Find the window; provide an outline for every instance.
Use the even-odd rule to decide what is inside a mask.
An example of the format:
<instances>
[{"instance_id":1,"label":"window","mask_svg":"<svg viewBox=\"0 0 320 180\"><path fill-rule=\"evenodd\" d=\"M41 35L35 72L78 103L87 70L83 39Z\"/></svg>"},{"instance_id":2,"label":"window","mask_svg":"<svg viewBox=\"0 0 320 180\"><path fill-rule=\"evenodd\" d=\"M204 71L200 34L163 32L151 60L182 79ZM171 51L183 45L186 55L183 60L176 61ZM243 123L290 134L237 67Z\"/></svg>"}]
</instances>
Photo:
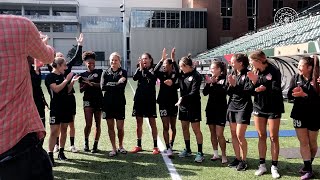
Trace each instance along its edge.
<instances>
[{"instance_id":1,"label":"window","mask_svg":"<svg viewBox=\"0 0 320 180\"><path fill-rule=\"evenodd\" d=\"M274 17L276 13L279 9L283 8L283 0L273 0L273 15Z\"/></svg>"},{"instance_id":2,"label":"window","mask_svg":"<svg viewBox=\"0 0 320 180\"><path fill-rule=\"evenodd\" d=\"M46 23L35 23L35 24L39 31L44 32L50 32L50 24Z\"/></svg>"},{"instance_id":3,"label":"window","mask_svg":"<svg viewBox=\"0 0 320 180\"><path fill-rule=\"evenodd\" d=\"M53 32L77 32L78 28L79 27L75 24L64 24L56 23L58 24L53 24Z\"/></svg>"},{"instance_id":4,"label":"window","mask_svg":"<svg viewBox=\"0 0 320 180\"><path fill-rule=\"evenodd\" d=\"M152 14L153 12L151 27L154 28L165 28L165 11L153 11Z\"/></svg>"},{"instance_id":5,"label":"window","mask_svg":"<svg viewBox=\"0 0 320 180\"><path fill-rule=\"evenodd\" d=\"M247 0L247 16L255 16L255 10L256 4L255 6L255 1L257 1L258 4L258 1L257 0Z\"/></svg>"},{"instance_id":6,"label":"window","mask_svg":"<svg viewBox=\"0 0 320 180\"><path fill-rule=\"evenodd\" d=\"M254 18L248 18L248 30L251 31L255 30L254 23Z\"/></svg>"},{"instance_id":7,"label":"window","mask_svg":"<svg viewBox=\"0 0 320 180\"><path fill-rule=\"evenodd\" d=\"M21 11L21 7L13 6L11 6L1 5L0 14L15 15L21 15L22 13Z\"/></svg>"},{"instance_id":8,"label":"window","mask_svg":"<svg viewBox=\"0 0 320 180\"><path fill-rule=\"evenodd\" d=\"M54 17L55 16L77 16L77 12L76 7L53 7L52 9Z\"/></svg>"},{"instance_id":9,"label":"window","mask_svg":"<svg viewBox=\"0 0 320 180\"><path fill-rule=\"evenodd\" d=\"M122 32L122 26L121 17L117 17L99 16L82 16L81 19L81 31L84 32Z\"/></svg>"},{"instance_id":10,"label":"window","mask_svg":"<svg viewBox=\"0 0 320 180\"><path fill-rule=\"evenodd\" d=\"M299 2L298 0L298 5L297 9L300 10L308 6L308 0L300 0Z\"/></svg>"},{"instance_id":11,"label":"window","mask_svg":"<svg viewBox=\"0 0 320 180\"><path fill-rule=\"evenodd\" d=\"M32 15L36 16L45 15L49 15L49 7L41 6L25 6L25 15Z\"/></svg>"},{"instance_id":12,"label":"window","mask_svg":"<svg viewBox=\"0 0 320 180\"><path fill-rule=\"evenodd\" d=\"M167 11L166 14L167 18L166 23L166 28L179 28L180 14L178 11Z\"/></svg>"},{"instance_id":13,"label":"window","mask_svg":"<svg viewBox=\"0 0 320 180\"><path fill-rule=\"evenodd\" d=\"M232 16L232 0L221 0L221 16Z\"/></svg>"},{"instance_id":14,"label":"window","mask_svg":"<svg viewBox=\"0 0 320 180\"><path fill-rule=\"evenodd\" d=\"M96 52L94 52L96 55L96 61L105 61L105 52L94 51Z\"/></svg>"},{"instance_id":15,"label":"window","mask_svg":"<svg viewBox=\"0 0 320 180\"><path fill-rule=\"evenodd\" d=\"M223 30L230 30L230 20L232 19L228 18L224 18L222 19L223 21Z\"/></svg>"}]
</instances>

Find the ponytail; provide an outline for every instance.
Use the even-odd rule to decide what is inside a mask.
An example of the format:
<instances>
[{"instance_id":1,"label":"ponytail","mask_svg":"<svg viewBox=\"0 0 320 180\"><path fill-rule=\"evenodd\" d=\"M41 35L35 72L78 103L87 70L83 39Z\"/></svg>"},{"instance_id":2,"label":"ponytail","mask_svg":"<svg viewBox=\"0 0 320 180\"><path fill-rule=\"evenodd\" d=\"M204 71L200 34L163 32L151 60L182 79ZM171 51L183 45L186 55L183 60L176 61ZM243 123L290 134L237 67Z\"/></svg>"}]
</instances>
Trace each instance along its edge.
<instances>
[{"instance_id":1,"label":"ponytail","mask_svg":"<svg viewBox=\"0 0 320 180\"><path fill-rule=\"evenodd\" d=\"M314 55L313 57L314 65L312 75L312 81L314 85L314 87L318 95L320 95L320 87L318 82L317 81L318 77L319 79L319 60L317 56L318 55Z\"/></svg>"}]
</instances>

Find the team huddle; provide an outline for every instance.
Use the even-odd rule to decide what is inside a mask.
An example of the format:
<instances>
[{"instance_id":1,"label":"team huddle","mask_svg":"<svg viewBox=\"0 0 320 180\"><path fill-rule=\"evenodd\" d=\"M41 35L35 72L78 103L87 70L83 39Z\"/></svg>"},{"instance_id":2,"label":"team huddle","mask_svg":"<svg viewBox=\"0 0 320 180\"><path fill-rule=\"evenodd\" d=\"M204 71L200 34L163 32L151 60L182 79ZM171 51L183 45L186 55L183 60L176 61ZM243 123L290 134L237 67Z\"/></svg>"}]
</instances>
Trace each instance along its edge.
<instances>
[{"instance_id":1,"label":"team huddle","mask_svg":"<svg viewBox=\"0 0 320 180\"><path fill-rule=\"evenodd\" d=\"M231 72L227 73L227 65L221 61L213 60L210 69L211 74L204 77L205 85L202 91L204 96L209 96L206 108L206 123L210 129L213 152L212 161L219 160L223 163L240 171L247 169L247 157L248 147L245 134L252 115L259 139L258 145L260 165L254 175L260 176L267 172L266 161L266 152L267 126L270 133L271 151L271 173L273 178L280 178L278 171L279 141L279 131L281 115L284 111L284 107L281 83L281 71L269 62L263 51L257 50L248 55L240 53L232 55L230 64L232 68ZM115 52L110 55L110 68L103 70L95 68L95 53L90 51L82 53L83 34L77 38L78 46L75 56L68 63L62 53L57 53L53 62L50 66L50 72L45 79L45 84L50 95L50 104L46 104L41 87L41 75L40 68L43 64L35 59L29 58L35 104L42 120L45 125L45 105L50 107L50 127L48 155L54 164L53 152L58 152L59 160L67 160L64 151L68 126L70 126L70 132L71 152L78 151L74 145L74 119L76 112L76 104L73 85L77 80L80 84L80 91L83 95L83 106L86 124L85 129L84 151L90 151L89 137L93 121L95 122L95 132L94 141L91 152L98 153L98 144L101 132L101 118L106 119L108 127L108 132L112 147L109 156L113 157L119 153L126 154L127 152L123 145L126 104L125 89L127 82L127 71L121 68L121 56ZM201 94L200 87L203 81L202 77L196 70L190 56L183 57L177 63L175 57L175 49L172 49L169 59L164 48L161 60L154 66L153 57L148 53L143 53L139 59L133 78L137 83L132 114L136 119L137 145L129 152L136 153L142 150L143 118L147 118L151 127L154 146L152 154L160 154L157 139L158 132L156 124L157 112L156 108L158 103L159 112L163 125L163 136L166 146L166 155L173 156L173 149L176 133L176 118L180 119L185 145L185 149L179 153L178 157L188 157L193 155L190 146L190 124L195 135L198 149L194 161L200 163L204 160L203 149L203 138L200 126L201 116ZM300 145L300 150L304 165L299 171L302 179L309 179L314 176L312 168L312 163L317 152L317 138L320 124L311 118L311 114L320 103L319 94L319 63L317 57L304 57L299 61L297 74L292 77L287 97L294 103L291 113L293 123ZM227 120L230 126L233 148L235 157L233 161L228 162L226 151L226 141L224 135L224 130ZM73 66L84 62L88 70L78 75L74 75L71 71ZM160 81L160 89L157 97L156 90L157 79ZM117 128L118 146L116 142L116 136L115 123ZM218 145L221 150L221 157L218 152ZM180 97L177 93L180 88Z\"/></svg>"}]
</instances>

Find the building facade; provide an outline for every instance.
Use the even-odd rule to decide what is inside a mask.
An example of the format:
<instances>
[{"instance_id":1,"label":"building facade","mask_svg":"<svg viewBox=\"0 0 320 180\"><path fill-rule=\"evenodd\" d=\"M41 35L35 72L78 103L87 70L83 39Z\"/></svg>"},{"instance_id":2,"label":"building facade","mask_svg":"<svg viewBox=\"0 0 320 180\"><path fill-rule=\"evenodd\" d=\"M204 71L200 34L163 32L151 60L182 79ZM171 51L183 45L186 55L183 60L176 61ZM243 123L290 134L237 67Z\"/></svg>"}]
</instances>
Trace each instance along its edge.
<instances>
[{"instance_id":1,"label":"building facade","mask_svg":"<svg viewBox=\"0 0 320 180\"><path fill-rule=\"evenodd\" d=\"M254 31L255 27L260 28L268 25L274 22L274 16L279 9L283 7L290 7L294 9L298 12L302 10L307 7L320 2L320 0L183 0L182 3L183 7L192 8L207 8L208 18L207 26L208 34L208 48L212 48L232 40L241 36L249 31Z\"/></svg>"},{"instance_id":2,"label":"building facade","mask_svg":"<svg viewBox=\"0 0 320 180\"><path fill-rule=\"evenodd\" d=\"M152 54L156 63L161 57L162 48L170 49L174 47L177 49L177 59L190 53L195 55L207 49L207 13L205 8L182 8L182 0L125 0L125 15L124 19L119 6L122 0L61 0L0 0L0 14L11 14L25 16L33 21L39 30L50 36L49 44L54 46L56 50L62 52L66 56L71 48L77 43L75 39L80 32L84 33L84 40L83 51L91 50L97 54L97 59L96 64L98 68L103 68L109 65L109 55L115 51L123 54L123 20L126 25L126 50L127 60L126 66L130 76L135 70L138 58L142 53L147 52Z\"/></svg>"}]
</instances>

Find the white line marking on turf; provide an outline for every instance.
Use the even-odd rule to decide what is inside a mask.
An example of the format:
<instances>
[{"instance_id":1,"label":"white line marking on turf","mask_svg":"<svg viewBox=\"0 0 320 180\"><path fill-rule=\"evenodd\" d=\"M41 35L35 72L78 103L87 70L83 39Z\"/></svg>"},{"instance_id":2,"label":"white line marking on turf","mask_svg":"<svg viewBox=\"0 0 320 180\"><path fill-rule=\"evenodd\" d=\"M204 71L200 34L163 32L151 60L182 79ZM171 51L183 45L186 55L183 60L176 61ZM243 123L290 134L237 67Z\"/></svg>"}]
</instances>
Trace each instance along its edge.
<instances>
[{"instance_id":1,"label":"white line marking on turf","mask_svg":"<svg viewBox=\"0 0 320 180\"><path fill-rule=\"evenodd\" d=\"M176 169L173 164L170 158L164 153L165 147L161 140L159 136L157 136L157 140L159 148L161 152L162 157L167 167L167 169L168 169L172 179L175 180L181 180L181 178L179 174L177 173ZM131 84L129 80L127 81L130 86L132 90L133 94L135 94L135 91ZM146 120L148 119L146 118L143 119L147 122L150 132L151 131L151 127L149 123L150 122Z\"/></svg>"}]
</instances>

